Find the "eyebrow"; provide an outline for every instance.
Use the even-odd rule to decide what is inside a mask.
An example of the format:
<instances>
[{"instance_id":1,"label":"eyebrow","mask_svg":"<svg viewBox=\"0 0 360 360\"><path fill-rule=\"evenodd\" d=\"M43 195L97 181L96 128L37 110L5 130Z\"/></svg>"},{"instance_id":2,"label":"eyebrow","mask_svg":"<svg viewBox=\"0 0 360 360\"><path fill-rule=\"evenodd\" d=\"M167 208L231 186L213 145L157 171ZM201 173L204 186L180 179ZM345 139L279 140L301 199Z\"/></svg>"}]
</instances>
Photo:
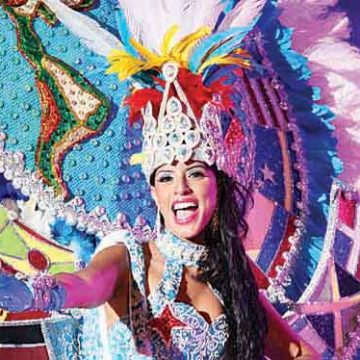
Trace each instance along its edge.
<instances>
[{"instance_id":1,"label":"eyebrow","mask_svg":"<svg viewBox=\"0 0 360 360\"><path fill-rule=\"evenodd\" d=\"M195 168L199 167L205 170L208 168L203 164L199 163L200 164L196 164L190 165L187 169L187 170L191 170Z\"/></svg>"},{"instance_id":2,"label":"eyebrow","mask_svg":"<svg viewBox=\"0 0 360 360\"><path fill-rule=\"evenodd\" d=\"M169 169L160 169L156 172L155 176L157 176L162 173L171 173L175 170Z\"/></svg>"}]
</instances>

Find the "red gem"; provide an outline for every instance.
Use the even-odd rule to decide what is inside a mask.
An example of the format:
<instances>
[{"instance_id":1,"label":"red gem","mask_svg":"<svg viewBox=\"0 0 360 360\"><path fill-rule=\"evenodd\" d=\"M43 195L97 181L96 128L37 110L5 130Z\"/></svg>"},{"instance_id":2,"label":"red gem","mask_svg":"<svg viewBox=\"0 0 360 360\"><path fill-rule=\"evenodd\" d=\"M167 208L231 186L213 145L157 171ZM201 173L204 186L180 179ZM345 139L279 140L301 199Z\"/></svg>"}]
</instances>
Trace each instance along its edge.
<instances>
[{"instance_id":1,"label":"red gem","mask_svg":"<svg viewBox=\"0 0 360 360\"><path fill-rule=\"evenodd\" d=\"M171 330L175 327L186 327L187 325L175 317L174 316L168 304L163 311L159 317L151 319L147 325L158 332L164 341L166 345L169 345L171 338Z\"/></svg>"},{"instance_id":2,"label":"red gem","mask_svg":"<svg viewBox=\"0 0 360 360\"><path fill-rule=\"evenodd\" d=\"M49 265L48 259L47 258L43 253L38 250L34 249L33 249L28 252L28 260L33 267L38 270L43 271L48 269Z\"/></svg>"}]
</instances>

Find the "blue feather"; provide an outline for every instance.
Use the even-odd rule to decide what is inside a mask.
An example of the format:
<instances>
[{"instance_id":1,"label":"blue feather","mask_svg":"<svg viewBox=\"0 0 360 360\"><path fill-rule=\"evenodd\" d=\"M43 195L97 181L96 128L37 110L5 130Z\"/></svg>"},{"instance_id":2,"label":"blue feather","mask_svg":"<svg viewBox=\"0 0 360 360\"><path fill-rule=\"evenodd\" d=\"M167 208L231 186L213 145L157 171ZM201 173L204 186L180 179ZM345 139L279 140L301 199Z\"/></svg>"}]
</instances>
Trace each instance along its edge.
<instances>
[{"instance_id":1,"label":"blue feather","mask_svg":"<svg viewBox=\"0 0 360 360\"><path fill-rule=\"evenodd\" d=\"M314 273L320 257L327 225L327 210L329 202L329 193L333 179L341 172L342 164L336 153L336 140L333 136L333 127L331 123L334 119L334 114L325 106L313 102L319 99L321 94L318 88L313 88L307 82L311 75L306 58L292 49L292 29L284 27L273 18L278 14L276 7L268 5L258 25L262 32L264 40L264 47L275 71L282 82L297 125L299 135L303 144L304 150L303 155L306 162L308 189L308 211L304 221L306 226L306 232L302 237L300 250L292 267L291 284L286 288L287 296L296 301L308 284Z\"/></svg>"},{"instance_id":2,"label":"blue feather","mask_svg":"<svg viewBox=\"0 0 360 360\"><path fill-rule=\"evenodd\" d=\"M196 72L199 68L204 57L210 50L212 48L218 44L226 42L210 54L207 58L207 61L217 56L221 56L226 55L238 48L240 44L246 35L252 30L258 19L258 18L254 20L252 24L247 27L239 27L231 28L221 32L213 34L203 41L194 51L191 56L189 63L189 67L191 71Z\"/></svg>"},{"instance_id":3,"label":"blue feather","mask_svg":"<svg viewBox=\"0 0 360 360\"><path fill-rule=\"evenodd\" d=\"M55 223L51 225L52 237L59 243L63 245L68 246L73 250L77 258L85 263L89 262L94 251L100 240L94 235L90 235L84 232L79 230L75 227L71 225L67 224L65 220L61 220L57 219Z\"/></svg>"}]
</instances>

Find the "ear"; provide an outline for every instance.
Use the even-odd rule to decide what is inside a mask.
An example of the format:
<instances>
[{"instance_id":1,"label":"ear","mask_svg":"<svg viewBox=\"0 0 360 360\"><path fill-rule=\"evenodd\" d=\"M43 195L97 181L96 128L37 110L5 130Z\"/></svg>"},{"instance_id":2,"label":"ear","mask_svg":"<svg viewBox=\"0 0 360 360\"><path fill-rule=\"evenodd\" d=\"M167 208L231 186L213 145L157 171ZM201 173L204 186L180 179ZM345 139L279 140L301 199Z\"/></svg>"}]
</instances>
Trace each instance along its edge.
<instances>
[{"instance_id":1,"label":"ear","mask_svg":"<svg viewBox=\"0 0 360 360\"><path fill-rule=\"evenodd\" d=\"M151 195L157 207L158 207L158 201L156 191L154 186L150 186L150 189Z\"/></svg>"}]
</instances>

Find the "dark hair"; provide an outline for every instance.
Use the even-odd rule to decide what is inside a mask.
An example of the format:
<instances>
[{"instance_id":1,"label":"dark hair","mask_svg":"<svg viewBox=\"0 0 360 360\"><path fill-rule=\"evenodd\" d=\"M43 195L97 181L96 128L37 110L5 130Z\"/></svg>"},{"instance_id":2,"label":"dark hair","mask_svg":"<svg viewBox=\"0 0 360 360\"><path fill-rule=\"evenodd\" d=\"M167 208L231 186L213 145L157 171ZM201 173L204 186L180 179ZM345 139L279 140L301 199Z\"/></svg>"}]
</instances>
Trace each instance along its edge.
<instances>
[{"instance_id":1,"label":"dark hair","mask_svg":"<svg viewBox=\"0 0 360 360\"><path fill-rule=\"evenodd\" d=\"M249 191L223 172L215 170L218 184L218 207L213 220L205 231L205 240L210 250L210 254L206 262L205 271L200 278L204 281L209 281L212 286L221 292L224 300L225 311L230 325L230 336L227 349L227 358L231 359L252 360L263 359L264 340L267 332L267 325L265 313L258 299L258 291L244 247L243 242L248 230L247 224L244 218L247 205L250 199ZM213 226L214 222L218 222L218 226Z\"/></svg>"}]
</instances>

